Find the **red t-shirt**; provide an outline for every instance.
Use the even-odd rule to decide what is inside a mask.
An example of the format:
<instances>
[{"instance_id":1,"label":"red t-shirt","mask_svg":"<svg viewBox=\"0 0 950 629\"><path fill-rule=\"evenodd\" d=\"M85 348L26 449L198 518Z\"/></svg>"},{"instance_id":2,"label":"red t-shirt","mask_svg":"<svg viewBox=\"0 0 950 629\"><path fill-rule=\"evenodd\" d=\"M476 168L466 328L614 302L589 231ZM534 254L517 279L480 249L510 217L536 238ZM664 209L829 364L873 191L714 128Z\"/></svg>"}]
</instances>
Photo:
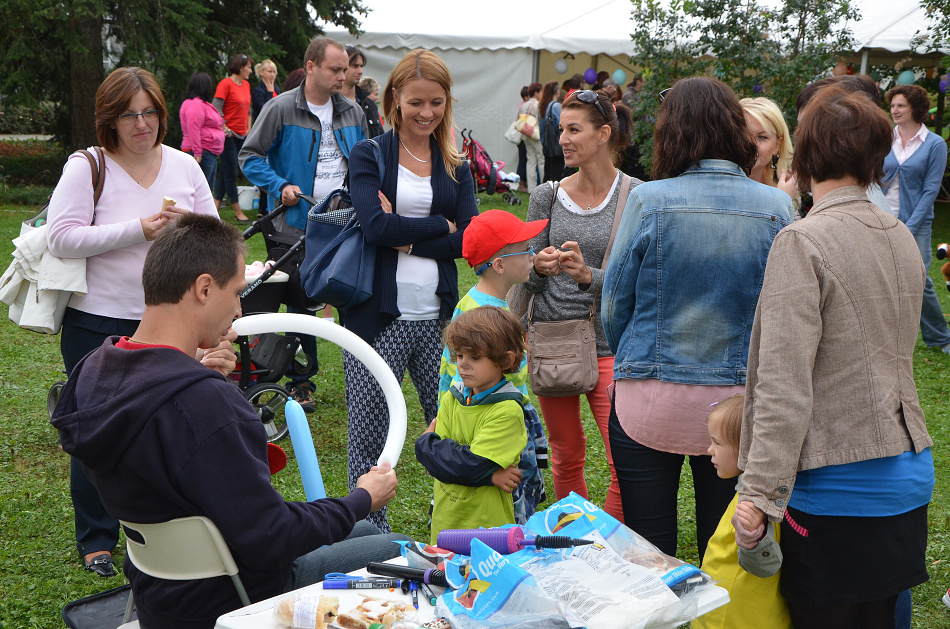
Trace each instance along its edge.
<instances>
[{"instance_id":1,"label":"red t-shirt","mask_svg":"<svg viewBox=\"0 0 950 629\"><path fill-rule=\"evenodd\" d=\"M241 85L237 85L230 77L221 80L217 86L214 97L224 99L223 112L226 126L239 136L245 136L248 131L248 119L251 103L250 86L248 80L243 80Z\"/></svg>"},{"instance_id":2,"label":"red t-shirt","mask_svg":"<svg viewBox=\"0 0 950 629\"><path fill-rule=\"evenodd\" d=\"M172 346L153 344L145 344L131 341L129 336L123 336L114 346L121 349L132 350L151 348L163 348L174 349L180 351L178 348Z\"/></svg>"}]
</instances>

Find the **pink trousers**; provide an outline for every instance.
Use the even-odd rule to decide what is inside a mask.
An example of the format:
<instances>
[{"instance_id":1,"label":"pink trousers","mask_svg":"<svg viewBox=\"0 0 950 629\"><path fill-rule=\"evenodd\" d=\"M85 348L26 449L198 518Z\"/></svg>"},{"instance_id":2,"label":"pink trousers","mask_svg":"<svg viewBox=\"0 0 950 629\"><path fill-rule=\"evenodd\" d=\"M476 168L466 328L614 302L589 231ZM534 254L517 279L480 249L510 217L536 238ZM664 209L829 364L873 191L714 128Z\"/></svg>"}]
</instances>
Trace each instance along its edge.
<instances>
[{"instance_id":1,"label":"pink trousers","mask_svg":"<svg viewBox=\"0 0 950 629\"><path fill-rule=\"evenodd\" d=\"M580 411L580 396L560 397L547 397L537 396L546 428L551 458L555 495L559 500L573 491L588 499L588 490L584 472L586 457L586 436L583 428ZM623 513L616 472L611 453L608 434L608 420L610 412L610 400L606 389L613 381L613 357L598 358L599 379L595 388L586 395L604 444L611 478L604 510L623 523Z\"/></svg>"}]
</instances>

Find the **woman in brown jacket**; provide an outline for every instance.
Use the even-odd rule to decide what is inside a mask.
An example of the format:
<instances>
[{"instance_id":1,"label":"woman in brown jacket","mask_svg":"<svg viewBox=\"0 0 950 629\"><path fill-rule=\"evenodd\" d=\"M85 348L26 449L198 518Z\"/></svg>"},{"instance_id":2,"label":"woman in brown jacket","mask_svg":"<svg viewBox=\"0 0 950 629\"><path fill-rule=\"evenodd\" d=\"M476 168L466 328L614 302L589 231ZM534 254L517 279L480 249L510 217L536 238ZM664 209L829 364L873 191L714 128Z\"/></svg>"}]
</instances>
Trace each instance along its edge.
<instances>
[{"instance_id":1,"label":"woman in brown jacket","mask_svg":"<svg viewBox=\"0 0 950 629\"><path fill-rule=\"evenodd\" d=\"M886 115L863 94L832 87L821 90L801 114L792 168L801 186L810 189L816 203L806 218L783 229L772 244L752 331L739 465L744 471L738 500L753 502L757 519L734 518L739 545L755 542L764 517L780 522L784 559L781 587L795 628L893 627L896 595L926 580L927 510L935 478L928 434L913 379L913 359L925 274L913 236L901 222L870 203L864 190L879 177L893 136Z\"/></svg>"}]
</instances>

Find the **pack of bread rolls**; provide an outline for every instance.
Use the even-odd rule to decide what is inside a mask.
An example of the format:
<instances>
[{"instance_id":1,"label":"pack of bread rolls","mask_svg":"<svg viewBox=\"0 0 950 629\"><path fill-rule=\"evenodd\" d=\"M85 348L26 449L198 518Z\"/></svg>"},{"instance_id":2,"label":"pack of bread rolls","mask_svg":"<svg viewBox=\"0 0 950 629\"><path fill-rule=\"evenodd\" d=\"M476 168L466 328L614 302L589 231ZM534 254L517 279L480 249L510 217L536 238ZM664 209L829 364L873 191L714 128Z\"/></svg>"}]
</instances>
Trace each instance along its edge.
<instances>
[{"instance_id":1,"label":"pack of bread rolls","mask_svg":"<svg viewBox=\"0 0 950 629\"><path fill-rule=\"evenodd\" d=\"M413 611L413 607L405 602L371 598L366 597L359 606L343 614L338 615L333 622L345 629L368 629L373 623L381 623L387 627L396 621L404 619Z\"/></svg>"},{"instance_id":2,"label":"pack of bread rolls","mask_svg":"<svg viewBox=\"0 0 950 629\"><path fill-rule=\"evenodd\" d=\"M339 608L339 599L334 596L308 595L298 595L290 594L278 600L274 610L274 617L276 624L280 627L289 627L293 629L326 629L329 623L335 619Z\"/></svg>"}]
</instances>

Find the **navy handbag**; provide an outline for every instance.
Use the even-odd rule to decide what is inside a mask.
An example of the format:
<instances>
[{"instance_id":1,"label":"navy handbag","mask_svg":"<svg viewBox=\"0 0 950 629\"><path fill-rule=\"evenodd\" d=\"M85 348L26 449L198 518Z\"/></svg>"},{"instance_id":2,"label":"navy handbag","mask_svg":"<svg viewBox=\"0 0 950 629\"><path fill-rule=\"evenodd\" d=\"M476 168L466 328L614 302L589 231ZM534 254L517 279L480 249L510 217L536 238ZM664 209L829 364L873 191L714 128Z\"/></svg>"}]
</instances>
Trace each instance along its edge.
<instances>
[{"instance_id":1,"label":"navy handbag","mask_svg":"<svg viewBox=\"0 0 950 629\"><path fill-rule=\"evenodd\" d=\"M331 193L309 211L305 235L305 257L300 269L302 283L307 296L314 301L328 304L344 311L364 302L372 296L376 255L376 245L366 242L356 214L352 206L348 190L344 187ZM365 140L373 144L380 171L380 182L384 171L384 165L379 146L374 140Z\"/></svg>"}]
</instances>

